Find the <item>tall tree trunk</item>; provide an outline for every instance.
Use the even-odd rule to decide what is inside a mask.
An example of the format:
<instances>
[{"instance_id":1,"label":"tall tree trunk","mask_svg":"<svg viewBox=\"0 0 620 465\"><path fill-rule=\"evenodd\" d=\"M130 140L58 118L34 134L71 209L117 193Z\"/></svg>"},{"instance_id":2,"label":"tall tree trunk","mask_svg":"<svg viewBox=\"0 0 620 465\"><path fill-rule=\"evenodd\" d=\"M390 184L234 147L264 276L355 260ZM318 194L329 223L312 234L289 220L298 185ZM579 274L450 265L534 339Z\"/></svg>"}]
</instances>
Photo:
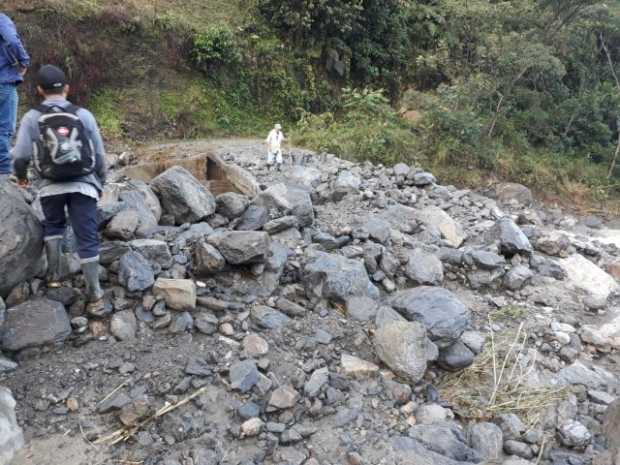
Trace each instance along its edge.
<instances>
[{"instance_id":1,"label":"tall tree trunk","mask_svg":"<svg viewBox=\"0 0 620 465\"><path fill-rule=\"evenodd\" d=\"M602 32L600 34L600 39L602 47L606 55L610 70L615 81L618 92L620 95L620 81L615 70L612 59L604 39ZM618 115L617 120L618 141L614 155L608 172L607 178L610 179L613 175L617 162L618 157L620 152L620 115Z\"/></svg>"}]
</instances>

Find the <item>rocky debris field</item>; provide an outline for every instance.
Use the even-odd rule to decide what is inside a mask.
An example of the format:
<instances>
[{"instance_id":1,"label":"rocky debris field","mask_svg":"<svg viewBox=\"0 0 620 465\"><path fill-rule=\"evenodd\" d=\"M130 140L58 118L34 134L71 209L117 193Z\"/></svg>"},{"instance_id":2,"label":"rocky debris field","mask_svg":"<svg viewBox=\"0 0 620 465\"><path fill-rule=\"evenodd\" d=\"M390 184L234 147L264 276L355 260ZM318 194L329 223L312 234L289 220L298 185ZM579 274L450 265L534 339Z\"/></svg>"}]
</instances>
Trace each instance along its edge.
<instances>
[{"instance_id":1,"label":"rocky debris field","mask_svg":"<svg viewBox=\"0 0 620 465\"><path fill-rule=\"evenodd\" d=\"M507 183L484 193L440 185L432 174L403 164L389 167L350 163L330 155L295 151L280 173L264 167L260 144L239 141L217 147L220 155L253 175L262 188L253 199L233 191L215 196L184 167L171 167L147 183L125 178L117 171L100 202L101 276L106 293L104 306L87 313L72 231L65 237L65 286L47 290L37 200L9 184L0 185L0 296L0 459L0 464L289 465L462 465L477 464L620 465L620 404L618 400L620 331L620 232L597 217L579 218L536 204L526 187ZM191 155L193 144L178 144L169 149Z\"/></svg>"}]
</instances>

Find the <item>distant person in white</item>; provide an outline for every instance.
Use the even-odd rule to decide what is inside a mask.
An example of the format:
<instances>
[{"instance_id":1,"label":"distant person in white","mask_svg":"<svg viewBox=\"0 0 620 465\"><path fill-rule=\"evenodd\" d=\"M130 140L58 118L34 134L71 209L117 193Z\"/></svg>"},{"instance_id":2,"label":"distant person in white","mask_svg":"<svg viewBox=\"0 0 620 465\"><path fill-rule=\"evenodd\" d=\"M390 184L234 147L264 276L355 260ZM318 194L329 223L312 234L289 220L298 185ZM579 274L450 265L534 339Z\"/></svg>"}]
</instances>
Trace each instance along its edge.
<instances>
[{"instance_id":1,"label":"distant person in white","mask_svg":"<svg viewBox=\"0 0 620 465\"><path fill-rule=\"evenodd\" d=\"M272 169L271 168L273 164L275 159L276 166L279 172L281 170L281 166L283 162L282 151L282 143L285 139L282 130L282 126L279 124L275 124L274 129L271 130L266 140L265 141L268 147L268 157L267 161L268 169Z\"/></svg>"}]
</instances>

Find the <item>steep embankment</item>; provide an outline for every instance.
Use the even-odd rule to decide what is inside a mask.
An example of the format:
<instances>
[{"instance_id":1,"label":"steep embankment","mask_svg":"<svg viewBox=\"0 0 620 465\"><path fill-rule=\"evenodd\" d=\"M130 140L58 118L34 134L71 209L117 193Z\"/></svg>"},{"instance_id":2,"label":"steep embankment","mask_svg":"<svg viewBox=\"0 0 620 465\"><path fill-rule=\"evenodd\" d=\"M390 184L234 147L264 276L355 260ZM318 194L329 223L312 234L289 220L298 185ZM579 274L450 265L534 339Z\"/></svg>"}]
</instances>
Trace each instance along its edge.
<instances>
[{"instance_id":1,"label":"steep embankment","mask_svg":"<svg viewBox=\"0 0 620 465\"><path fill-rule=\"evenodd\" d=\"M69 73L72 86L72 99L93 109L108 139L128 141L191 137L196 135L237 134L267 129L267 120L282 115L283 109L295 108L294 96L301 92L291 78L281 57L278 42L271 42L270 34L256 35L249 43L251 33L238 27L247 22L251 10L249 1L197 1L193 0L148 2L137 0L127 2L74 0L68 1L37 0L33 2L9 1L5 9L15 20L33 58L34 67L49 62L62 65ZM223 69L229 59L243 59L242 72L231 73ZM33 82L29 80L24 88L24 106L32 103L34 94ZM238 52L237 46L244 46L243 58ZM234 44L231 39L233 31L237 36Z\"/></svg>"}]
</instances>

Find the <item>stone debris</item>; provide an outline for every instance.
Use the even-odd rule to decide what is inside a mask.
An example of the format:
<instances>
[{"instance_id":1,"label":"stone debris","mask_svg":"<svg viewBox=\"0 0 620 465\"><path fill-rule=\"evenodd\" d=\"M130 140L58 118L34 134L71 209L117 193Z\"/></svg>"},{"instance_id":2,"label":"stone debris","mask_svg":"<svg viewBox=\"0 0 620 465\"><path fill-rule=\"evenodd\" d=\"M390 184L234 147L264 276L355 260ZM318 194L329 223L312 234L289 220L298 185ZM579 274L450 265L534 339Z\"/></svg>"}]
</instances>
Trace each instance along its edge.
<instances>
[{"instance_id":1,"label":"stone debris","mask_svg":"<svg viewBox=\"0 0 620 465\"><path fill-rule=\"evenodd\" d=\"M147 183L113 173L98 209L102 241L100 274L106 296L97 312L87 310L72 231L62 245L67 268L61 289L46 289L40 225L26 195L0 180L0 210L8 220L0 226L0 268L11 271L0 276L0 380L17 395L19 420L30 437L53 438L56 433L93 441L122 426L134 428L164 405L179 406L135 432L130 441L109 448L109 463L131 460L148 465L233 465L334 464L417 465L528 464L559 465L593 464L617 454L619 376L614 363L620 344L619 241L601 218L578 219L536 203L525 185L499 184L490 194L440 185L431 173L403 163L392 167L343 161L329 154L292 153L299 164L284 166L281 172L265 170L255 149L241 148L217 156L239 175L252 181L252 195L236 177L233 191L213 195L221 180L201 181L180 165L168 168ZM480 365L496 356L497 370L521 326L521 337L501 377L525 395L552 392L536 415L488 404L488 391L472 416L465 409L494 367ZM21 430L16 426L13 399L0 387L0 464L22 444ZM448 382L459 379L457 396Z\"/></svg>"}]
</instances>

